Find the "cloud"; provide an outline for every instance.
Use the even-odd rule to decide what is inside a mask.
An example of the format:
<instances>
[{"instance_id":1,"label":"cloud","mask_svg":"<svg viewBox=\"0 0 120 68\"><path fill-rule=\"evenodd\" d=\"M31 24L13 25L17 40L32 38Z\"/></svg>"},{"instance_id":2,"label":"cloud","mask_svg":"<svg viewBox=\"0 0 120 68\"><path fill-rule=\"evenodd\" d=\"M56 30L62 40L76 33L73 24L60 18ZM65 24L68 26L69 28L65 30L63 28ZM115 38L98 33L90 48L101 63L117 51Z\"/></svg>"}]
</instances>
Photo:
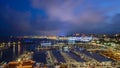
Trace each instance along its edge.
<instances>
[{"instance_id":1,"label":"cloud","mask_svg":"<svg viewBox=\"0 0 120 68\"><path fill-rule=\"evenodd\" d=\"M82 3L85 1L81 0L51 0L49 3L49 0L32 0L32 7L34 8L41 9L41 8L45 10L46 10L46 11L48 15L49 19L53 21L57 19L63 22L75 23L79 23L92 22L99 22L103 20L103 17L101 12L97 11L91 7L90 8L91 4L83 5Z\"/></svg>"},{"instance_id":2,"label":"cloud","mask_svg":"<svg viewBox=\"0 0 120 68\"><path fill-rule=\"evenodd\" d=\"M119 24L120 20L119 14L120 12L117 10L120 10L118 6L114 4L116 4L116 2L111 2L105 1L105 5L103 2L103 0L98 2L99 1L95 1L91 0L90 1L86 0L31 0L24 2L24 6L28 6L24 8L24 7L21 6L22 2L23 1L20 1L21 3L17 5L13 3L15 2L13 0L12 4L14 4L11 8L11 3L8 2L5 4L0 5L1 6L2 6L0 13L0 23L1 23L0 27L0 31L4 36L4 34L19 35L39 35L43 34L48 35L64 35L77 32L84 33L106 33L119 32L120 30ZM30 5L25 3L28 2L30 1ZM17 6L13 8L14 5L16 5ZM15 3L17 2L16 0Z\"/></svg>"},{"instance_id":3,"label":"cloud","mask_svg":"<svg viewBox=\"0 0 120 68\"><path fill-rule=\"evenodd\" d=\"M95 8L94 7L92 4L87 3L83 0L75 0L77 1L73 0L50 0L52 1L46 0L32 0L31 2L31 6L35 9L43 9L45 10L47 15L48 15L48 19L47 20L49 23L47 25L51 24L55 24L50 26L55 26L57 27L53 27L53 30L57 29L56 28L64 32L65 31L69 33L74 32L85 32L87 33L92 32L90 33L94 32L98 32L96 31L103 29L103 27L105 28L108 24L105 22L106 18L107 17L103 15L105 11L103 12L104 11L100 11ZM60 25L63 24L65 25ZM99 31L102 32L104 31ZM48 26L47 28L49 28Z\"/></svg>"},{"instance_id":4,"label":"cloud","mask_svg":"<svg viewBox=\"0 0 120 68\"><path fill-rule=\"evenodd\" d=\"M119 24L120 26L120 13L117 14L112 17L112 23L110 25L111 30L114 34L116 32L120 33L120 29L119 31L120 27ZM115 31L115 32L114 33L114 31Z\"/></svg>"}]
</instances>

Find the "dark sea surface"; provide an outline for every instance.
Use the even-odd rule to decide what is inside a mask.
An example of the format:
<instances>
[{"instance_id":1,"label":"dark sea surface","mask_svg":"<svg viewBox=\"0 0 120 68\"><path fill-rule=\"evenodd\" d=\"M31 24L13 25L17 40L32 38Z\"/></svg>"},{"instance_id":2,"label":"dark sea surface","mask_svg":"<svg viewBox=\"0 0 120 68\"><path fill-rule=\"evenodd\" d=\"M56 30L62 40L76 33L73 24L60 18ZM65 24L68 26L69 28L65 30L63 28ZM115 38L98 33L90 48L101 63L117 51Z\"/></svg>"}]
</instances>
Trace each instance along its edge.
<instances>
[{"instance_id":1,"label":"dark sea surface","mask_svg":"<svg viewBox=\"0 0 120 68\"><path fill-rule=\"evenodd\" d=\"M0 53L0 62L7 63L11 61L13 61L17 59L17 57L24 53L26 51L33 51L34 52L33 56L33 60L37 62L46 63L46 51L38 51L37 52L36 47L40 46L37 44L22 44L18 45L11 45L11 47L7 49L1 50Z\"/></svg>"}]
</instances>

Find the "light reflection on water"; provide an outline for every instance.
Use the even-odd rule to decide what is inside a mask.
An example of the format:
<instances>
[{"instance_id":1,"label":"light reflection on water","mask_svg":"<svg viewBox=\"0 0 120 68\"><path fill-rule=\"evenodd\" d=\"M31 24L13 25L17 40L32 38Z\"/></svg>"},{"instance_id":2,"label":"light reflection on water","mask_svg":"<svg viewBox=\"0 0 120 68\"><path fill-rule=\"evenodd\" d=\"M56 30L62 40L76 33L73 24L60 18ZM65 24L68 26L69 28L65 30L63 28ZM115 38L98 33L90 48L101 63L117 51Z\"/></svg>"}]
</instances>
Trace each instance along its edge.
<instances>
[{"instance_id":1,"label":"light reflection on water","mask_svg":"<svg viewBox=\"0 0 120 68\"><path fill-rule=\"evenodd\" d=\"M13 47L13 59L15 56L15 51L16 53L15 49L16 49L14 44Z\"/></svg>"},{"instance_id":2,"label":"light reflection on water","mask_svg":"<svg viewBox=\"0 0 120 68\"><path fill-rule=\"evenodd\" d=\"M21 44L23 45L17 44L19 45L11 45L11 47L7 49L1 51L0 54L0 62L5 61L3 62L7 62L12 61L17 59L17 57L24 53L26 51L33 51L34 52L33 59L34 60L40 62L46 63L46 58L45 51L38 51L37 52L36 47L38 47L38 44L32 44L28 45L30 44L25 45ZM37 58L42 58L42 61L41 59L37 60L39 59Z\"/></svg>"},{"instance_id":3,"label":"light reflection on water","mask_svg":"<svg viewBox=\"0 0 120 68\"><path fill-rule=\"evenodd\" d=\"M25 47L25 46L19 44L17 45L11 45L11 47L7 49L5 49L1 51L0 52L0 62L5 61L3 62L8 62L14 60L15 60L16 57L23 53L26 48ZM21 48L22 47L24 48Z\"/></svg>"},{"instance_id":4,"label":"light reflection on water","mask_svg":"<svg viewBox=\"0 0 120 68\"><path fill-rule=\"evenodd\" d=\"M4 52L0 51L0 60L2 57L3 53Z\"/></svg>"},{"instance_id":5,"label":"light reflection on water","mask_svg":"<svg viewBox=\"0 0 120 68\"><path fill-rule=\"evenodd\" d=\"M20 49L20 43L18 46L18 55L20 55L20 51L21 47Z\"/></svg>"}]
</instances>

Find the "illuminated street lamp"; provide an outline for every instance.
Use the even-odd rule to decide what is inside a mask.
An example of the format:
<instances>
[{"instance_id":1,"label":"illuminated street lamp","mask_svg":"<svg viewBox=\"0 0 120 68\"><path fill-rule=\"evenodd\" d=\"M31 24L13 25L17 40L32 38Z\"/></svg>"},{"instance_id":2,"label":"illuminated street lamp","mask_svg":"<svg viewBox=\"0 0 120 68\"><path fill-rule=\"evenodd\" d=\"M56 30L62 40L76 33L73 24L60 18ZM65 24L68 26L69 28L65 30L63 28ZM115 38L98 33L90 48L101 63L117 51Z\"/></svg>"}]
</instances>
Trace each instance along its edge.
<instances>
[{"instance_id":1,"label":"illuminated street lamp","mask_svg":"<svg viewBox=\"0 0 120 68\"><path fill-rule=\"evenodd\" d=\"M8 42L8 46L10 46L10 44L12 43Z\"/></svg>"},{"instance_id":2,"label":"illuminated street lamp","mask_svg":"<svg viewBox=\"0 0 120 68\"><path fill-rule=\"evenodd\" d=\"M19 44L22 42L18 41L18 45Z\"/></svg>"},{"instance_id":3,"label":"illuminated street lamp","mask_svg":"<svg viewBox=\"0 0 120 68\"><path fill-rule=\"evenodd\" d=\"M13 46L14 45L17 43L13 42Z\"/></svg>"},{"instance_id":4,"label":"illuminated street lamp","mask_svg":"<svg viewBox=\"0 0 120 68\"><path fill-rule=\"evenodd\" d=\"M5 45L4 41L2 44L3 45Z\"/></svg>"}]
</instances>

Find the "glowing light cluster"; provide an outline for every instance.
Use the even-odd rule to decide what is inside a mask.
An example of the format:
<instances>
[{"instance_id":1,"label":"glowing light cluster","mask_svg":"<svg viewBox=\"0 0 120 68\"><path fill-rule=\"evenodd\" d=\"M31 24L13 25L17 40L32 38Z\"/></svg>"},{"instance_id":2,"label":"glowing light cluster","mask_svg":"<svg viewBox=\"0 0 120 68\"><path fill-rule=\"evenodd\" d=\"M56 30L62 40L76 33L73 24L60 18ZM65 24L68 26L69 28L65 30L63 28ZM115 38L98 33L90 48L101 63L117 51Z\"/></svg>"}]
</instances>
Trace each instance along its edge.
<instances>
[{"instance_id":1,"label":"glowing light cluster","mask_svg":"<svg viewBox=\"0 0 120 68\"><path fill-rule=\"evenodd\" d=\"M87 37L69 37L68 40L79 41L83 41L87 42L92 40L92 37L85 36Z\"/></svg>"}]
</instances>

